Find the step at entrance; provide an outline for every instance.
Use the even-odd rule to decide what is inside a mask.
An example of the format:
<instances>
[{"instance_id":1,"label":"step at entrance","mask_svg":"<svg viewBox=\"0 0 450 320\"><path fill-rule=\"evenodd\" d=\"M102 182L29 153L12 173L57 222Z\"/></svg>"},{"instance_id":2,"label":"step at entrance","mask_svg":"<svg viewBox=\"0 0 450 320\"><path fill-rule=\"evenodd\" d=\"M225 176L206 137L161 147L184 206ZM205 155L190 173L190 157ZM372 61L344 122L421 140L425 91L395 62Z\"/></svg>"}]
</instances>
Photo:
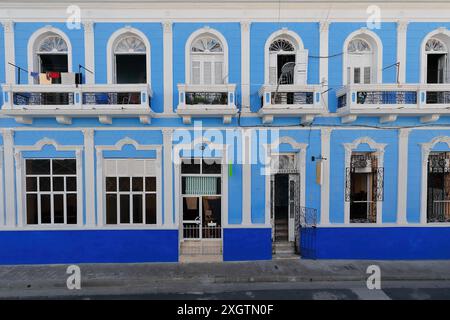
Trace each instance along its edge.
<instances>
[{"instance_id":1,"label":"step at entrance","mask_svg":"<svg viewBox=\"0 0 450 320\"><path fill-rule=\"evenodd\" d=\"M275 241L278 242L282 241L280 242L288 241L288 236L289 232L288 227L288 220L286 219L276 219L275 222Z\"/></svg>"},{"instance_id":2,"label":"step at entrance","mask_svg":"<svg viewBox=\"0 0 450 320\"><path fill-rule=\"evenodd\" d=\"M280 242L274 242L272 246L273 256L274 259L281 259L298 258L298 255L296 255L295 250L295 242L282 241Z\"/></svg>"}]
</instances>

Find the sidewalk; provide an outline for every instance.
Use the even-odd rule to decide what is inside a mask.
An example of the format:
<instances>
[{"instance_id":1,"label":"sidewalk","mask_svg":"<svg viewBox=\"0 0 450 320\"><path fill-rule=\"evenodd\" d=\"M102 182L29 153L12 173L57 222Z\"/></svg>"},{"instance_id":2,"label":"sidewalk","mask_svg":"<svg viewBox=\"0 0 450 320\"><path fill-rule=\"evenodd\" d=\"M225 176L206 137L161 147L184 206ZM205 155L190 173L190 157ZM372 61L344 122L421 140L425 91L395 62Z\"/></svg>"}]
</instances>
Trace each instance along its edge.
<instances>
[{"instance_id":1,"label":"sidewalk","mask_svg":"<svg viewBox=\"0 0 450 320\"><path fill-rule=\"evenodd\" d=\"M310 260L290 259L282 260L247 262L194 263L179 264L175 263L141 264L80 264L82 290L68 290L66 286L68 275L66 271L68 265L12 266L0 266L0 298L14 297L57 296L91 294L109 294L125 292L129 294L147 292L182 292L199 284L206 286L215 284L285 282L338 281L360 281L365 282L368 276L366 270L368 265L378 265L381 269L382 281L420 280L450 280L450 261L364 261Z\"/></svg>"}]
</instances>

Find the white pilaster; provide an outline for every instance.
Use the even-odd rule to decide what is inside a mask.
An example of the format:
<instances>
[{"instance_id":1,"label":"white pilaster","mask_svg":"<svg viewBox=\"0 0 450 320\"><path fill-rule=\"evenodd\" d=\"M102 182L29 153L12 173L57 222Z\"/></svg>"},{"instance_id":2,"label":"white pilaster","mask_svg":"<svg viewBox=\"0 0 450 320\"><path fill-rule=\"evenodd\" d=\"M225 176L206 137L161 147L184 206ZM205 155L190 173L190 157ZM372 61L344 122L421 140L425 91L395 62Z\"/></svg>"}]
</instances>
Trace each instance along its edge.
<instances>
[{"instance_id":1,"label":"white pilaster","mask_svg":"<svg viewBox=\"0 0 450 320\"><path fill-rule=\"evenodd\" d=\"M242 132L242 225L251 225L252 221L251 220L251 165L252 135L252 129L244 129Z\"/></svg>"},{"instance_id":2,"label":"white pilaster","mask_svg":"<svg viewBox=\"0 0 450 320\"><path fill-rule=\"evenodd\" d=\"M5 212L4 207L4 199L5 201L4 195L4 191L3 193L4 188L3 171L3 147L0 146L0 226L3 226L4 224L4 216Z\"/></svg>"},{"instance_id":3,"label":"white pilaster","mask_svg":"<svg viewBox=\"0 0 450 320\"><path fill-rule=\"evenodd\" d=\"M248 21L242 21L241 24L241 98L242 112L250 112L250 27L251 23Z\"/></svg>"},{"instance_id":4,"label":"white pilaster","mask_svg":"<svg viewBox=\"0 0 450 320\"><path fill-rule=\"evenodd\" d=\"M15 190L14 186L15 178L14 153L14 131L10 129L4 129L2 132L3 137L4 159L5 185L11 186L5 189L5 207L6 213L5 226L11 227L16 224L15 217L16 213L15 198Z\"/></svg>"},{"instance_id":5,"label":"white pilaster","mask_svg":"<svg viewBox=\"0 0 450 320\"><path fill-rule=\"evenodd\" d=\"M320 224L323 225L329 224L329 209L330 175L330 165L331 161L330 156L330 138L332 129L328 128L322 128L321 131L321 146L322 150L321 155L325 160L321 160L321 182L322 180L321 189L321 197Z\"/></svg>"},{"instance_id":6,"label":"white pilaster","mask_svg":"<svg viewBox=\"0 0 450 320\"><path fill-rule=\"evenodd\" d=\"M85 177L85 183L84 188L86 208L86 226L94 226L96 221L95 194L95 166L94 133L94 129L83 129L84 141L84 147Z\"/></svg>"},{"instance_id":7,"label":"white pilaster","mask_svg":"<svg viewBox=\"0 0 450 320\"><path fill-rule=\"evenodd\" d=\"M321 21L320 24L320 57L327 57L329 53L329 21ZM328 69L329 59L321 58L319 61L319 81L323 84L322 91L326 91L328 88ZM329 94L325 93L322 98L322 102L328 109L328 95Z\"/></svg>"},{"instance_id":8,"label":"white pilaster","mask_svg":"<svg viewBox=\"0 0 450 320\"><path fill-rule=\"evenodd\" d=\"M173 129L162 129L163 137L163 148L164 168L163 172L164 182L164 225L168 226L172 226L174 224L173 217L173 180L173 176L172 169L173 171L172 161L172 143Z\"/></svg>"},{"instance_id":9,"label":"white pilaster","mask_svg":"<svg viewBox=\"0 0 450 320\"><path fill-rule=\"evenodd\" d=\"M94 28L94 22L90 21L86 21L82 23L84 27L85 51L85 67L95 73L95 59ZM95 75L89 72L85 71L85 79L87 84L95 84Z\"/></svg>"},{"instance_id":10,"label":"white pilaster","mask_svg":"<svg viewBox=\"0 0 450 320\"><path fill-rule=\"evenodd\" d=\"M400 63L399 68L399 83L405 83L406 79L406 58L407 60L406 49L407 30L408 22L406 21L398 21L397 24L397 62L399 62Z\"/></svg>"},{"instance_id":11,"label":"white pilaster","mask_svg":"<svg viewBox=\"0 0 450 320\"><path fill-rule=\"evenodd\" d=\"M5 77L6 83L10 84L14 84L16 80L16 69L12 66L7 63L15 64L15 54L14 31L14 22L11 20L6 20L1 22L3 26L4 32L4 37L5 57L4 55L5 61ZM28 77L25 74L22 75L26 78Z\"/></svg>"},{"instance_id":12,"label":"white pilaster","mask_svg":"<svg viewBox=\"0 0 450 320\"><path fill-rule=\"evenodd\" d=\"M164 113L168 114L173 113L173 68L172 64L173 58L173 43L172 22L168 21L162 22L163 28L163 64L164 98Z\"/></svg>"},{"instance_id":13,"label":"white pilaster","mask_svg":"<svg viewBox=\"0 0 450 320\"><path fill-rule=\"evenodd\" d=\"M397 195L398 193L397 212L397 224L407 224L407 188L408 166L408 138L410 130L411 129L405 128L399 129L398 136L399 141L398 144L398 188Z\"/></svg>"}]
</instances>

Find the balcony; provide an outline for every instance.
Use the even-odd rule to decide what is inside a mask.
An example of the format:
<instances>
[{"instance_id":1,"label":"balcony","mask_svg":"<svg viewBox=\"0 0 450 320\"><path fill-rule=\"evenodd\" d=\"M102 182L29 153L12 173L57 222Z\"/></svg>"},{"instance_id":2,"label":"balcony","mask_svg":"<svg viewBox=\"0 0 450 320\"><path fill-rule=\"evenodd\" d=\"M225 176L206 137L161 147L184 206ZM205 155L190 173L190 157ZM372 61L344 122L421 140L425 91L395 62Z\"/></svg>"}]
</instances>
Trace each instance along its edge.
<instances>
[{"instance_id":1,"label":"balcony","mask_svg":"<svg viewBox=\"0 0 450 320\"><path fill-rule=\"evenodd\" d=\"M421 122L426 123L437 121L440 116L450 115L450 84L373 84L369 85L352 85L346 86L337 91L338 107L337 112L341 117L343 123L347 123L355 121L358 116L373 116L380 117L380 123L385 123L395 121L398 116L420 116Z\"/></svg>"},{"instance_id":2,"label":"balcony","mask_svg":"<svg viewBox=\"0 0 450 320\"><path fill-rule=\"evenodd\" d=\"M148 84L108 84L102 85L98 84L68 85L55 84L47 85L22 85L6 84L2 86L4 102L0 114L14 117L17 122L31 125L33 118L42 117L55 117L58 123L65 124L71 124L73 117L98 117L100 122L104 124L112 124L112 117L138 117L141 123L149 124L152 114L150 100L152 93Z\"/></svg>"},{"instance_id":3,"label":"balcony","mask_svg":"<svg viewBox=\"0 0 450 320\"><path fill-rule=\"evenodd\" d=\"M260 117L261 115L264 123L272 123L275 116L289 117L294 116L300 117L303 124L311 123L316 115L318 115L324 112L324 108L321 99L322 86L304 85L280 85L277 92L277 85L263 85L259 91L259 94L262 100L262 107L259 111Z\"/></svg>"},{"instance_id":4,"label":"balcony","mask_svg":"<svg viewBox=\"0 0 450 320\"><path fill-rule=\"evenodd\" d=\"M178 84L179 98L179 103L177 109L177 114L181 116L184 124L190 124L192 121L192 117L222 117L224 124L231 123L232 117L236 115L238 110L235 104L235 92L236 86L235 84L213 85L198 85Z\"/></svg>"}]
</instances>

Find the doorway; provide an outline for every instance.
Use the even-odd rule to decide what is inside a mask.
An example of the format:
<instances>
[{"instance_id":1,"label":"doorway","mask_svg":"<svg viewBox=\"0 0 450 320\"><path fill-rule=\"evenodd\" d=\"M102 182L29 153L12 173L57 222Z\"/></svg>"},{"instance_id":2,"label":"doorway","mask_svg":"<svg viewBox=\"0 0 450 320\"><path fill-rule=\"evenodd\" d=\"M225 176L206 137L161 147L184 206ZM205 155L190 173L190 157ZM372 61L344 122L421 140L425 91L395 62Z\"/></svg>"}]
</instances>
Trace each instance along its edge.
<instances>
[{"instance_id":1,"label":"doorway","mask_svg":"<svg viewBox=\"0 0 450 320\"><path fill-rule=\"evenodd\" d=\"M427 54L427 83L433 84L440 83L445 83L445 77L447 65L447 54Z\"/></svg>"},{"instance_id":2,"label":"doorway","mask_svg":"<svg viewBox=\"0 0 450 320\"><path fill-rule=\"evenodd\" d=\"M293 74L288 74L284 75L281 79L282 73L282 69L284 65L291 62L295 64L295 60L296 60L295 54L278 54L277 57L277 78L280 83L280 84L284 85L289 84L293 84L294 82L294 78Z\"/></svg>"}]
</instances>

